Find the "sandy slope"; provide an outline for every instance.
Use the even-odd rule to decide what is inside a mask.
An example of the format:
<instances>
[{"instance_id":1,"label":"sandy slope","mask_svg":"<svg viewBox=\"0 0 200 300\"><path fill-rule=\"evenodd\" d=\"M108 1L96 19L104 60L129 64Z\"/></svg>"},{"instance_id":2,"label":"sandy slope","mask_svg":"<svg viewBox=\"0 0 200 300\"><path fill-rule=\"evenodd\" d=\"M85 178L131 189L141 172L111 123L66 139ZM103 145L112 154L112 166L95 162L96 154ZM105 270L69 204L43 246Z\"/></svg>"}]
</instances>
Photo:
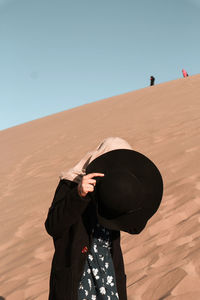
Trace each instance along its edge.
<instances>
[{"instance_id":1,"label":"sandy slope","mask_svg":"<svg viewBox=\"0 0 200 300\"><path fill-rule=\"evenodd\" d=\"M1 151L0 160L1 167L0 198L1 209L0 214L0 295L7 300L18 300L29 299L46 300L48 291L48 280L53 247L51 239L45 232L43 224L57 184L60 171L68 169L88 151L93 149L104 138L110 136L119 136L127 140L135 150L140 151L154 161L159 168L163 176L165 187L163 201L158 213L152 218L147 227L139 236L133 236L122 233L122 244L127 276L128 300L155 300L159 299L176 300L195 300L200 299L200 218L199 210L200 206L200 166L199 162L200 140L200 75L185 78L110 98L47 117L5 130L0 132Z\"/></svg>"}]
</instances>

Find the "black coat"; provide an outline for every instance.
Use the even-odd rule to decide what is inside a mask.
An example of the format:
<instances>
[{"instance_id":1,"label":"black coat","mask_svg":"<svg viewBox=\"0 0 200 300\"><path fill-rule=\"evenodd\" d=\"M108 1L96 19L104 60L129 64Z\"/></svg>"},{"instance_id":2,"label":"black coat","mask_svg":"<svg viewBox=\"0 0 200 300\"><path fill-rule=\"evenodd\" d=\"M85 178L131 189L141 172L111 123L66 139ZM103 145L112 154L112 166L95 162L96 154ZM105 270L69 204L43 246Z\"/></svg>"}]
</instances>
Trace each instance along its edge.
<instances>
[{"instance_id":1,"label":"black coat","mask_svg":"<svg viewBox=\"0 0 200 300\"><path fill-rule=\"evenodd\" d=\"M53 237L55 252L53 258L50 279L50 287L49 300L77 300L78 298L77 294L79 285L84 269L86 258L91 245L92 239L91 231L96 222L96 212L94 202L90 194L83 198L79 196L77 188L77 183L65 179L61 180L56 190L55 195L46 220L45 225L47 232ZM127 300L126 287L126 276L124 272L124 266L120 243L120 231L112 231L112 252L111 250L116 277L117 288L120 300Z\"/></svg>"}]
</instances>

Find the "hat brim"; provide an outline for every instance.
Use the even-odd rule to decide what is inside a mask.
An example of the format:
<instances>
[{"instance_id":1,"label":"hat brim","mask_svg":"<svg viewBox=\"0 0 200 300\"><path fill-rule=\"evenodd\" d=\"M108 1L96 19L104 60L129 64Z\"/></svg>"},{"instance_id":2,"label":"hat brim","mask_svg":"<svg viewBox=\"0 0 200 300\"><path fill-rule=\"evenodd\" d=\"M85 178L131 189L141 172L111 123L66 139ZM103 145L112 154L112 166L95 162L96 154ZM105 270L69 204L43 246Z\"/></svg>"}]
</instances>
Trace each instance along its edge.
<instances>
[{"instance_id":1,"label":"hat brim","mask_svg":"<svg viewBox=\"0 0 200 300\"><path fill-rule=\"evenodd\" d=\"M144 211L143 210L139 210L135 212L117 217L112 219L107 219L100 215L97 207L97 218L100 224L106 228L117 231L123 231L132 234L139 234L145 227L147 223L147 219L144 215Z\"/></svg>"}]
</instances>

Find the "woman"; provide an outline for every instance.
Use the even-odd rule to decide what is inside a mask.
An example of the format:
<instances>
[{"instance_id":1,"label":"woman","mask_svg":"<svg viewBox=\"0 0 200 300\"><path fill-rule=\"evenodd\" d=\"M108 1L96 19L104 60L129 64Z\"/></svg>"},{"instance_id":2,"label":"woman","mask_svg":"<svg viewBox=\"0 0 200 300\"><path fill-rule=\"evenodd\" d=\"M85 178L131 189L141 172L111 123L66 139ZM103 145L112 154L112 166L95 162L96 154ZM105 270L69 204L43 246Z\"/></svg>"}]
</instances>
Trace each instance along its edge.
<instances>
[{"instance_id":1,"label":"woman","mask_svg":"<svg viewBox=\"0 0 200 300\"><path fill-rule=\"evenodd\" d=\"M53 259L50 280L50 289L49 300L81 300L86 299L91 300L112 300L116 299L127 300L126 287L126 277L124 271L124 266L120 244L120 232L109 230L98 224L96 216L96 209L95 202L90 195L94 191L97 178L101 178L105 175L101 173L92 173L86 175L85 170L90 163L99 156L109 151L117 149L132 149L130 145L122 139L117 138L106 138L94 151L89 153L73 168L67 172L62 174L60 182L56 190L55 195L46 220L45 225L47 232L53 237L55 249L55 253Z\"/></svg>"},{"instance_id":2,"label":"woman","mask_svg":"<svg viewBox=\"0 0 200 300\"><path fill-rule=\"evenodd\" d=\"M133 150L127 142L120 138L106 138L95 151L89 153L73 168L62 175L45 223L47 232L53 237L55 249L52 265L50 281L50 291L49 300L113 300L118 299L127 300L126 283L126 276L124 270L124 264L120 244L120 230L133 234L139 234L144 228L148 220L157 210L160 204L163 189L162 178L157 168L147 157Z\"/></svg>"}]
</instances>

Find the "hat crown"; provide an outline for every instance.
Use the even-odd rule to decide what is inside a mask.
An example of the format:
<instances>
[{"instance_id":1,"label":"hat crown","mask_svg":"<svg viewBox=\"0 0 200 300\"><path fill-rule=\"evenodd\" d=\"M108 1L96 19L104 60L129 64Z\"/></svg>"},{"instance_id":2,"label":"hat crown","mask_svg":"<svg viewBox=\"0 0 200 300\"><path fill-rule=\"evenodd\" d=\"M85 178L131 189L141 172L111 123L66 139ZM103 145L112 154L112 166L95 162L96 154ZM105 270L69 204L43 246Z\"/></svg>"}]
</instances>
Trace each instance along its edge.
<instances>
[{"instance_id":1,"label":"hat crown","mask_svg":"<svg viewBox=\"0 0 200 300\"><path fill-rule=\"evenodd\" d=\"M99 211L102 211L103 215L110 219L110 218L117 217L123 214L133 211L137 210L142 207L143 197L143 189L142 185L133 173L126 169L113 169L112 171L106 172L104 176L97 186L97 194L99 205Z\"/></svg>"}]
</instances>

